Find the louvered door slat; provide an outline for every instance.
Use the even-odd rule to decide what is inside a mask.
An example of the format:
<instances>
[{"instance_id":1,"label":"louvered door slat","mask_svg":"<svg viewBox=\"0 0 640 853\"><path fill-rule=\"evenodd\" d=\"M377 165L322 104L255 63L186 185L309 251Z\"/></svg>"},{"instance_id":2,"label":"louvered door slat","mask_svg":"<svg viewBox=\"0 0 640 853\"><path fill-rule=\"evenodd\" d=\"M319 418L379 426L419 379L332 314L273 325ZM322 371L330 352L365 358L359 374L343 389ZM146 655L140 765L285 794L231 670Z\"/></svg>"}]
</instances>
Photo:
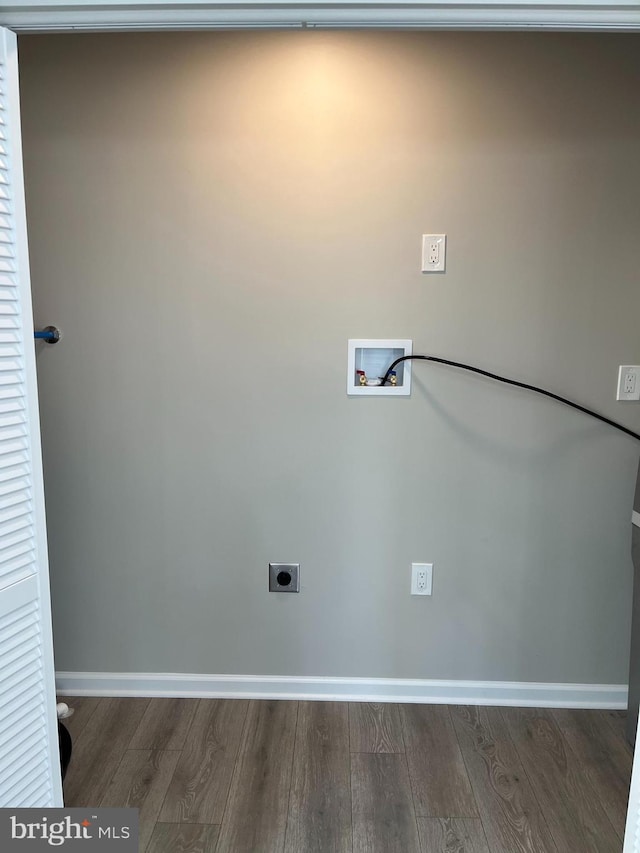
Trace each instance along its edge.
<instances>
[{"instance_id":1,"label":"louvered door slat","mask_svg":"<svg viewBox=\"0 0 640 853\"><path fill-rule=\"evenodd\" d=\"M26 579L31 576L33 576L35 564L35 554L33 548L26 549L20 545L12 549L8 549L12 555L8 563L11 567L11 572L14 577L14 582Z\"/></svg>"},{"instance_id":2,"label":"louvered door slat","mask_svg":"<svg viewBox=\"0 0 640 853\"><path fill-rule=\"evenodd\" d=\"M28 578L34 576L34 563L33 554L28 554L17 557L15 557L4 565L0 574L0 583L6 583L12 585Z\"/></svg>"},{"instance_id":3,"label":"louvered door slat","mask_svg":"<svg viewBox=\"0 0 640 853\"><path fill-rule=\"evenodd\" d=\"M13 476L6 476L0 479L0 501L13 494L18 494L29 496L30 492L30 485L28 479L15 472Z\"/></svg>"},{"instance_id":4,"label":"louvered door slat","mask_svg":"<svg viewBox=\"0 0 640 853\"><path fill-rule=\"evenodd\" d=\"M0 455L4 456L18 454L29 449L29 443L27 437L14 435L3 438L0 431Z\"/></svg>"},{"instance_id":5,"label":"louvered door slat","mask_svg":"<svg viewBox=\"0 0 640 853\"><path fill-rule=\"evenodd\" d=\"M2 534L5 524L15 519L26 515L31 517L32 513L32 505L28 496L27 499L14 502L0 511L0 547L2 547Z\"/></svg>"},{"instance_id":6,"label":"louvered door slat","mask_svg":"<svg viewBox=\"0 0 640 853\"><path fill-rule=\"evenodd\" d=\"M43 782L39 787L29 792L27 797L16 804L16 807L21 808L23 807L44 808L48 806L50 801L50 788L48 782Z\"/></svg>"},{"instance_id":7,"label":"louvered door slat","mask_svg":"<svg viewBox=\"0 0 640 853\"><path fill-rule=\"evenodd\" d=\"M29 454L25 451L19 451L12 456L10 455L0 456L0 480L4 472L8 470L13 470L18 466L28 463L29 459Z\"/></svg>"},{"instance_id":8,"label":"louvered door slat","mask_svg":"<svg viewBox=\"0 0 640 853\"><path fill-rule=\"evenodd\" d=\"M19 765L15 764L8 768L4 772L0 772L0 791L8 786L17 785L28 780L33 774L34 770L42 765L42 757L36 754L30 756L25 762Z\"/></svg>"},{"instance_id":9,"label":"louvered door slat","mask_svg":"<svg viewBox=\"0 0 640 853\"><path fill-rule=\"evenodd\" d=\"M38 636L37 613L35 613L36 618L20 620L19 622L13 623L5 633L3 630L2 650L3 648L1 675L7 667L10 667L13 661L22 653L21 649L29 648L31 644L38 644Z\"/></svg>"},{"instance_id":10,"label":"louvered door slat","mask_svg":"<svg viewBox=\"0 0 640 853\"><path fill-rule=\"evenodd\" d=\"M30 704L24 715L24 720L32 727L29 731L26 726L21 727L17 725L18 720L16 716L7 723L5 722L0 730L0 742L4 754L11 756L13 760L8 767L3 767L3 771L10 771L14 764L23 764L26 756L33 752L34 734L37 735L36 740L44 736L44 729L40 724L42 720L42 706L39 697L34 705L33 696Z\"/></svg>"},{"instance_id":11,"label":"louvered door slat","mask_svg":"<svg viewBox=\"0 0 640 853\"><path fill-rule=\"evenodd\" d=\"M24 371L18 368L14 368L0 371L0 399L4 400L13 399L19 399L24 397L24 389L25 375Z\"/></svg>"},{"instance_id":12,"label":"louvered door slat","mask_svg":"<svg viewBox=\"0 0 640 853\"><path fill-rule=\"evenodd\" d=\"M7 565L7 571L10 567L13 572L18 566L15 561L25 555L33 551L29 539L33 538L33 528L29 513L24 514L12 519L4 524L0 524L0 539L5 538L16 543L13 547L0 553L6 557L11 566ZM4 575L3 571L0 577Z\"/></svg>"},{"instance_id":13,"label":"louvered door slat","mask_svg":"<svg viewBox=\"0 0 640 853\"><path fill-rule=\"evenodd\" d=\"M26 649L26 653L15 657L0 670L0 681L3 687L6 685L8 690L16 689L15 685L22 681L22 674L28 669L38 669L40 672L39 663L37 668L34 663L34 658L30 650Z\"/></svg>"},{"instance_id":14,"label":"louvered door slat","mask_svg":"<svg viewBox=\"0 0 640 853\"><path fill-rule=\"evenodd\" d=\"M19 371L15 371L16 378L13 383L6 379L2 382L0 382L0 400L18 399L22 399L24 396L23 386L20 384L22 375Z\"/></svg>"},{"instance_id":15,"label":"louvered door slat","mask_svg":"<svg viewBox=\"0 0 640 853\"><path fill-rule=\"evenodd\" d=\"M25 672L20 672L13 682L14 689L17 688L15 701L19 704L23 697L31 696L31 690L38 688L37 667L30 669ZM9 722L14 706L11 702L1 710L0 716L0 729ZM30 697L28 702L31 703Z\"/></svg>"},{"instance_id":16,"label":"louvered door slat","mask_svg":"<svg viewBox=\"0 0 640 853\"><path fill-rule=\"evenodd\" d=\"M6 314L0 313L0 329L12 330L18 328L20 320L13 316Z\"/></svg>"},{"instance_id":17,"label":"louvered door slat","mask_svg":"<svg viewBox=\"0 0 640 853\"><path fill-rule=\"evenodd\" d=\"M42 706L34 706L21 718L16 718L0 732L0 748L4 754L12 758L11 764L22 759L32 748L34 740L39 740L43 735L44 730L42 724Z\"/></svg>"},{"instance_id":18,"label":"louvered door slat","mask_svg":"<svg viewBox=\"0 0 640 853\"><path fill-rule=\"evenodd\" d=\"M27 420L21 400L11 399L13 400L3 400L0 404L0 427L13 427L23 433L27 425Z\"/></svg>"},{"instance_id":19,"label":"louvered door slat","mask_svg":"<svg viewBox=\"0 0 640 853\"><path fill-rule=\"evenodd\" d=\"M14 549L22 546L23 543L29 543L29 549L33 551L33 545L29 541L33 536L33 528L25 519L7 539L2 550L0 552L0 561L11 553L15 556L19 555ZM22 549L19 553L26 553L26 549Z\"/></svg>"},{"instance_id":20,"label":"louvered door slat","mask_svg":"<svg viewBox=\"0 0 640 853\"><path fill-rule=\"evenodd\" d=\"M25 684L28 688L32 678L37 677L39 681L41 678L41 670L39 662L30 659L22 662L20 668L14 668L13 671L6 670L4 677L0 679L0 694L9 695L13 695L14 691L20 692Z\"/></svg>"},{"instance_id":21,"label":"louvered door slat","mask_svg":"<svg viewBox=\"0 0 640 853\"><path fill-rule=\"evenodd\" d=\"M14 35L0 27L0 808L27 806L43 808L62 805L57 738L46 545L35 370L20 138L16 40Z\"/></svg>"},{"instance_id":22,"label":"louvered door slat","mask_svg":"<svg viewBox=\"0 0 640 853\"><path fill-rule=\"evenodd\" d=\"M33 512L33 506L31 502L31 494L28 488L24 487L20 488L20 481L17 482L13 481L4 485L11 485L15 482L15 488L6 490L0 489L0 512L15 510L18 507L22 506L26 508L31 516Z\"/></svg>"},{"instance_id":23,"label":"louvered door slat","mask_svg":"<svg viewBox=\"0 0 640 853\"><path fill-rule=\"evenodd\" d=\"M4 525L0 525L0 563L10 564L15 568L13 565L15 560L33 550L33 542L29 543L28 538L33 536L33 529L28 514L12 520L10 524ZM26 547L22 544L26 542Z\"/></svg>"},{"instance_id":24,"label":"louvered door slat","mask_svg":"<svg viewBox=\"0 0 640 853\"><path fill-rule=\"evenodd\" d=\"M26 658L32 658L34 651L37 652L38 648L38 639L37 635L29 635L26 637L14 637L7 641L5 645L6 651L3 655L3 664L6 660L6 666L2 670L14 671L16 662L22 661Z\"/></svg>"},{"instance_id":25,"label":"louvered door slat","mask_svg":"<svg viewBox=\"0 0 640 853\"><path fill-rule=\"evenodd\" d=\"M21 480L24 482L30 487L30 483L28 466L22 462L16 462L12 465L5 465L0 471L0 484L2 487L9 486L12 481Z\"/></svg>"},{"instance_id":26,"label":"louvered door slat","mask_svg":"<svg viewBox=\"0 0 640 853\"><path fill-rule=\"evenodd\" d=\"M39 700L40 694L40 688L37 680L32 676L29 681L29 683L20 694L4 707L0 713L0 726L8 720L14 715L18 715L25 712L32 706L34 702ZM0 769L0 778L2 778L2 772Z\"/></svg>"},{"instance_id":27,"label":"louvered door slat","mask_svg":"<svg viewBox=\"0 0 640 853\"><path fill-rule=\"evenodd\" d=\"M7 785L4 791L0 786L0 801L10 795L14 797L18 801L25 801L29 802L33 796L34 792L40 789L42 785L43 776L46 776L46 763L41 761L38 774L30 774L26 779L22 779L19 783L12 787Z\"/></svg>"},{"instance_id":28,"label":"louvered door slat","mask_svg":"<svg viewBox=\"0 0 640 853\"><path fill-rule=\"evenodd\" d=\"M32 602L19 609L11 614L11 618L6 618L3 626L0 632L0 647L4 647L3 644L7 643L9 639L17 634L24 636L28 635L32 632L37 632L37 606Z\"/></svg>"},{"instance_id":29,"label":"louvered door slat","mask_svg":"<svg viewBox=\"0 0 640 853\"><path fill-rule=\"evenodd\" d=\"M20 765L14 765L13 772L10 772L6 779L0 778L0 800L10 792L15 796L24 796L27 789L31 788L35 783L38 787L42 782L42 779L46 772L45 762L42 755L35 754L30 756L24 764Z\"/></svg>"},{"instance_id":30,"label":"louvered door slat","mask_svg":"<svg viewBox=\"0 0 640 853\"><path fill-rule=\"evenodd\" d=\"M0 353L0 373L7 374L16 376L20 376L23 367L21 359L13 355L9 355L7 351L8 347L3 347L3 349Z\"/></svg>"},{"instance_id":31,"label":"louvered door slat","mask_svg":"<svg viewBox=\"0 0 640 853\"><path fill-rule=\"evenodd\" d=\"M23 398L11 397L4 399L0 399L0 418L3 418L7 416L16 416L20 413L22 413L22 419L26 424L27 420Z\"/></svg>"},{"instance_id":32,"label":"louvered door slat","mask_svg":"<svg viewBox=\"0 0 640 853\"><path fill-rule=\"evenodd\" d=\"M24 695L19 697L12 702L10 707L7 708L4 715L3 723L12 716L16 718L20 715L24 715L25 719L28 713L31 713L35 703L41 700L39 687L37 684L34 689L33 685L30 690L26 691ZM9 732L12 730L12 725L5 726ZM0 771L0 777L3 775Z\"/></svg>"},{"instance_id":33,"label":"louvered door slat","mask_svg":"<svg viewBox=\"0 0 640 853\"><path fill-rule=\"evenodd\" d=\"M33 527L29 513L25 513L0 525L0 539L5 537L14 541L17 539L21 540L13 548L2 552L10 560L12 572L17 567L14 563L16 557L21 557L33 550L30 546L28 539L33 536ZM11 557L7 556L11 553Z\"/></svg>"},{"instance_id":34,"label":"louvered door slat","mask_svg":"<svg viewBox=\"0 0 640 853\"><path fill-rule=\"evenodd\" d=\"M24 412L16 411L12 411L0 412L0 433L7 435L12 434L18 436L23 434L26 428L27 421Z\"/></svg>"}]
</instances>

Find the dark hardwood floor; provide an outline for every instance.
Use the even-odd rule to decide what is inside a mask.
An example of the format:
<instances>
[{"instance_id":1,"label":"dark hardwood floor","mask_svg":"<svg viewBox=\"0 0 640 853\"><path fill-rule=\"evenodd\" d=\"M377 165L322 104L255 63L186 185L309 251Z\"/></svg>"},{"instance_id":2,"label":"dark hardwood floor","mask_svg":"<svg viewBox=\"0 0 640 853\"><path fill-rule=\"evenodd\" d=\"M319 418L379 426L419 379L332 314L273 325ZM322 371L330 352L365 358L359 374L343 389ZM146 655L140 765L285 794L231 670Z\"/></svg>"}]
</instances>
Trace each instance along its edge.
<instances>
[{"instance_id":1,"label":"dark hardwood floor","mask_svg":"<svg viewBox=\"0 0 640 853\"><path fill-rule=\"evenodd\" d=\"M140 853L575 853L621 853L633 753L624 740L623 714L617 712L448 706L240 700L64 698L76 712L67 722L75 746L65 782L65 802L68 807L93 805L134 807L140 810Z\"/></svg>"}]
</instances>

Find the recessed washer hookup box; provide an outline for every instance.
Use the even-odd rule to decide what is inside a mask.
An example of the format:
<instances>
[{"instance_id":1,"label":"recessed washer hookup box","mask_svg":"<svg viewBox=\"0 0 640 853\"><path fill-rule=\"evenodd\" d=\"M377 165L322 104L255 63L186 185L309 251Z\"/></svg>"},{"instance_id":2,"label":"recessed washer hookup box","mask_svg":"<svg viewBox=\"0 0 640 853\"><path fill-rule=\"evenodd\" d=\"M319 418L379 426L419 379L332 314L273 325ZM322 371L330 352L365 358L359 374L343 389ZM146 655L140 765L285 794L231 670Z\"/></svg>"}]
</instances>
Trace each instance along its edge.
<instances>
[{"instance_id":1,"label":"recessed washer hookup box","mask_svg":"<svg viewBox=\"0 0 640 853\"><path fill-rule=\"evenodd\" d=\"M396 359L412 355L412 340L406 339L349 339L348 344L347 391L348 396L409 396L411 389L411 360L400 362L395 368L395 376L383 386L381 381L390 366Z\"/></svg>"}]
</instances>

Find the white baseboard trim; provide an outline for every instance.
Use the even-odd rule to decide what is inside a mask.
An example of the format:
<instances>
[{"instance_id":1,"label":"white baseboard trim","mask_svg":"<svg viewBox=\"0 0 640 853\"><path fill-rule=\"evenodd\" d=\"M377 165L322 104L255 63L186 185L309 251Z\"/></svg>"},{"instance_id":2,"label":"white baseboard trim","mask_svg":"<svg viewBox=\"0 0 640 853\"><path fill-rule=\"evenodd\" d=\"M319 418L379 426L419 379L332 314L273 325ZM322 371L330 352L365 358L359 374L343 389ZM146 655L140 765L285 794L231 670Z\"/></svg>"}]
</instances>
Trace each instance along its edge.
<instances>
[{"instance_id":1,"label":"white baseboard trim","mask_svg":"<svg viewBox=\"0 0 640 853\"><path fill-rule=\"evenodd\" d=\"M615 685L434 680L412 679L276 676L180 674L160 673L118 673L58 672L56 679L58 694L65 696L237 698L307 700L520 706L527 707L605 709L626 709L628 692L627 685Z\"/></svg>"}]
</instances>

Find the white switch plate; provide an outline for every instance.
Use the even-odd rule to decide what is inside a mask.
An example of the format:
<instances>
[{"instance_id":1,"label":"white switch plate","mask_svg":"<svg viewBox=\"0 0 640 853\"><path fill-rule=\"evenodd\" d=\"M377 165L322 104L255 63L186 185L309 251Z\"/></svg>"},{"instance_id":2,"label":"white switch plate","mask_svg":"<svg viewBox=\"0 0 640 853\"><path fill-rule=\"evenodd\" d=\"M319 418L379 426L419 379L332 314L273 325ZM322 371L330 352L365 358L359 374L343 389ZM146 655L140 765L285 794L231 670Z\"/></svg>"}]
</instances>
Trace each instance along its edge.
<instances>
[{"instance_id":1,"label":"white switch plate","mask_svg":"<svg viewBox=\"0 0 640 853\"><path fill-rule=\"evenodd\" d=\"M620 401L640 401L640 365L621 365L619 368L616 399Z\"/></svg>"},{"instance_id":2,"label":"white switch plate","mask_svg":"<svg viewBox=\"0 0 640 853\"><path fill-rule=\"evenodd\" d=\"M430 596L432 592L433 563L412 563L411 595L423 595Z\"/></svg>"},{"instance_id":3,"label":"white switch plate","mask_svg":"<svg viewBox=\"0 0 640 853\"><path fill-rule=\"evenodd\" d=\"M446 234L431 234L422 236L422 272L444 272L446 264Z\"/></svg>"}]
</instances>

